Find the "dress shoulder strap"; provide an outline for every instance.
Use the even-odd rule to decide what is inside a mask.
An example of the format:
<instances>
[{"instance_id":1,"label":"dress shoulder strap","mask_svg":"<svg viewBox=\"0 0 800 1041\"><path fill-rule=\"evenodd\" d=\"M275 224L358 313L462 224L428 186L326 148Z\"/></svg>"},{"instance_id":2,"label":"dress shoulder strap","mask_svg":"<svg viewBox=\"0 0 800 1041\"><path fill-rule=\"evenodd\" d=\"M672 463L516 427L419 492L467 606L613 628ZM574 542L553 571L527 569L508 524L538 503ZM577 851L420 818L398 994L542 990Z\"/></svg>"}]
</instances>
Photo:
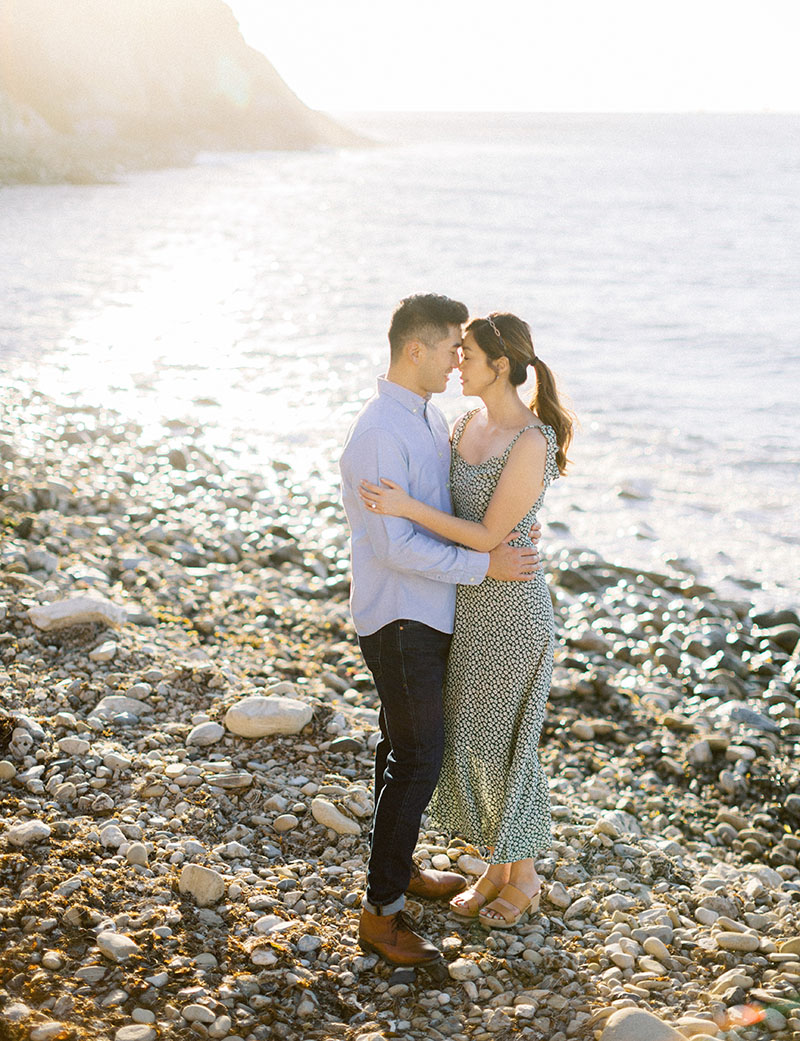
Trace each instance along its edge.
<instances>
[{"instance_id":1,"label":"dress shoulder strap","mask_svg":"<svg viewBox=\"0 0 800 1041\"><path fill-rule=\"evenodd\" d=\"M518 431L509 443L503 453L504 456L508 454L516 443L520 436L527 430L536 428L543 429L543 425L533 423L527 425Z\"/></svg>"},{"instance_id":2,"label":"dress shoulder strap","mask_svg":"<svg viewBox=\"0 0 800 1041\"><path fill-rule=\"evenodd\" d=\"M524 427L514 436L502 456L507 456L522 433L529 429L539 429L547 442L544 478L545 486L561 475L556 461L557 453L557 438L554 430L549 424L539 424L533 423Z\"/></svg>"},{"instance_id":3,"label":"dress shoulder strap","mask_svg":"<svg viewBox=\"0 0 800 1041\"><path fill-rule=\"evenodd\" d=\"M468 423L480 410L478 407L464 414L458 421L453 432L451 442L454 447L458 446L464 431Z\"/></svg>"}]
</instances>

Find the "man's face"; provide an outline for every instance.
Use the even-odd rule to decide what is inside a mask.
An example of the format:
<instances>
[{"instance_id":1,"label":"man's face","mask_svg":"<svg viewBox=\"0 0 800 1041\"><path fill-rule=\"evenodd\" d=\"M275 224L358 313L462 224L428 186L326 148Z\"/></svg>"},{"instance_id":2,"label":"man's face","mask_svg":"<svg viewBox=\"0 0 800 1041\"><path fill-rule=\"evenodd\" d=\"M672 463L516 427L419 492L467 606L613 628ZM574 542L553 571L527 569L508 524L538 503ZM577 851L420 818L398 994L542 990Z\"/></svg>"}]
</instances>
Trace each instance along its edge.
<instances>
[{"instance_id":1,"label":"man's face","mask_svg":"<svg viewBox=\"0 0 800 1041\"><path fill-rule=\"evenodd\" d=\"M439 340L425 346L422 353L417 374L419 383L425 394L444 392L450 373L459 365L459 350L462 340L462 334L460 325L449 325L447 334Z\"/></svg>"}]
</instances>

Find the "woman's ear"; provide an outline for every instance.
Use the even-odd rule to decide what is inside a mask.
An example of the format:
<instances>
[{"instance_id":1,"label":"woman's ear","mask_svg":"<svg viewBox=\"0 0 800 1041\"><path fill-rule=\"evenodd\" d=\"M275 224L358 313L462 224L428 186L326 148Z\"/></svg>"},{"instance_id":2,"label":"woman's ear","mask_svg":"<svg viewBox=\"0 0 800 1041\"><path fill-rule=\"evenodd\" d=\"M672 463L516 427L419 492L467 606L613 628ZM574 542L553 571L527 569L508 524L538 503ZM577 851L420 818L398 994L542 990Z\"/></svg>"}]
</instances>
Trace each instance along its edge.
<instances>
[{"instance_id":1,"label":"woman's ear","mask_svg":"<svg viewBox=\"0 0 800 1041\"><path fill-rule=\"evenodd\" d=\"M499 378L503 377L508 378L510 373L510 362L508 358L503 355L499 358L491 360L491 366Z\"/></svg>"}]
</instances>

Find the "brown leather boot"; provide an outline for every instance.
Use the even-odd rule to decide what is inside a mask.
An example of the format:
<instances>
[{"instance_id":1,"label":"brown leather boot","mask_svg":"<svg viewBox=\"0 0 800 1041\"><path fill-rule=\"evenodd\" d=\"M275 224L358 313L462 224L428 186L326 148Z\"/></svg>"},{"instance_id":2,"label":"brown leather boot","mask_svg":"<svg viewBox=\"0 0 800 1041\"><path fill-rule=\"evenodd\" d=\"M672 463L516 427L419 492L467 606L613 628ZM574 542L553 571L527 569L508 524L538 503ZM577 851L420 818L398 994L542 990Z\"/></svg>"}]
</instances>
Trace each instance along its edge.
<instances>
[{"instance_id":1,"label":"brown leather boot","mask_svg":"<svg viewBox=\"0 0 800 1041\"><path fill-rule=\"evenodd\" d=\"M362 908L359 924L359 944L363 950L370 951L378 954L391 964L401 966L413 966L435 961L441 957L440 951L431 943L412 930L413 923L402 910L390 915L378 916Z\"/></svg>"},{"instance_id":2,"label":"brown leather boot","mask_svg":"<svg viewBox=\"0 0 800 1041\"><path fill-rule=\"evenodd\" d=\"M466 887L467 883L464 877L454 872L448 872L431 869L421 869L413 862L412 867L412 876L406 892L416 897L437 900L449 899Z\"/></svg>"}]
</instances>

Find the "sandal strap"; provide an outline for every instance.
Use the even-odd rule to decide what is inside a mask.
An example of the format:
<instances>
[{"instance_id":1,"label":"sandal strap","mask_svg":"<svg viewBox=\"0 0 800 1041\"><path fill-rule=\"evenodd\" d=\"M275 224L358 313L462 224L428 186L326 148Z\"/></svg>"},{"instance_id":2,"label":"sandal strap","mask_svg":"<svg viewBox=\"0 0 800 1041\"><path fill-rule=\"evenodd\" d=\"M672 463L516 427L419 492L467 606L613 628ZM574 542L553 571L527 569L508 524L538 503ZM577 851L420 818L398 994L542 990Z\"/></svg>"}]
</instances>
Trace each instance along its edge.
<instances>
[{"instance_id":1,"label":"sandal strap","mask_svg":"<svg viewBox=\"0 0 800 1041\"><path fill-rule=\"evenodd\" d=\"M501 899L507 904L515 908L518 912L528 907L537 893L532 894L526 893L518 888L514 884L509 882L500 889L499 899ZM511 895L516 899L508 899Z\"/></svg>"},{"instance_id":2,"label":"sandal strap","mask_svg":"<svg viewBox=\"0 0 800 1041\"><path fill-rule=\"evenodd\" d=\"M471 888L474 892L479 894L487 900L492 900L499 894L500 890L489 878L481 877Z\"/></svg>"},{"instance_id":3,"label":"sandal strap","mask_svg":"<svg viewBox=\"0 0 800 1041\"><path fill-rule=\"evenodd\" d=\"M502 887L498 896L493 900L489 906L481 909L481 915L491 922L491 916L483 913L488 910L497 913L506 923L510 923L522 915L536 897L536 893L529 895L511 883L508 883Z\"/></svg>"}]
</instances>

